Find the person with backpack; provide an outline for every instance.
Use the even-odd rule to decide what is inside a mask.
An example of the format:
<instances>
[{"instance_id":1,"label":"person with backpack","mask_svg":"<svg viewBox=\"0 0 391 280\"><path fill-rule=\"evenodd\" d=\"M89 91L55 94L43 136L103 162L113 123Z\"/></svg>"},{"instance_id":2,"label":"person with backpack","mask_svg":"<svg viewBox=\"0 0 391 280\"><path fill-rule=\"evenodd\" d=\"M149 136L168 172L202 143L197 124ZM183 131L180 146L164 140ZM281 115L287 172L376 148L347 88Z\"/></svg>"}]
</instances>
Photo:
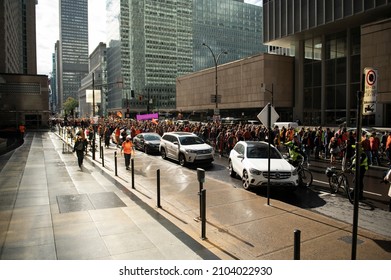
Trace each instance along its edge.
<instances>
[{"instance_id":1,"label":"person with backpack","mask_svg":"<svg viewBox=\"0 0 391 280\"><path fill-rule=\"evenodd\" d=\"M78 160L78 165L81 171L84 157L84 152L86 147L86 143L87 141L82 135L80 131L78 133L77 131L75 143L73 148L73 152L77 151L76 152Z\"/></svg>"},{"instance_id":2,"label":"person with backpack","mask_svg":"<svg viewBox=\"0 0 391 280\"><path fill-rule=\"evenodd\" d=\"M330 160L332 165L333 164L334 164L339 153L340 153L340 149L339 144L340 146L339 140L339 136L337 132L335 135L335 136L332 137L329 144L329 148L331 156Z\"/></svg>"}]
</instances>

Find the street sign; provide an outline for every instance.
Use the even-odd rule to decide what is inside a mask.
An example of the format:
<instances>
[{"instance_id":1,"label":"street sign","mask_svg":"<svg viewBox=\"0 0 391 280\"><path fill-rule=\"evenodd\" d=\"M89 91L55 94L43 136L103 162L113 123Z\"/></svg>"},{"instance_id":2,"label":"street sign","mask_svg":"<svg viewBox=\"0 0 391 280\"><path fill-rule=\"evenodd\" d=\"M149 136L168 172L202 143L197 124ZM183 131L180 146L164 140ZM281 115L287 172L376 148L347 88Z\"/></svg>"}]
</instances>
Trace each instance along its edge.
<instances>
[{"instance_id":1,"label":"street sign","mask_svg":"<svg viewBox=\"0 0 391 280\"><path fill-rule=\"evenodd\" d=\"M268 103L263 109L257 116L257 117L264 126L269 126L268 121L268 107L270 103ZM271 111L271 115L270 126L274 123L279 119L279 115L278 114L275 110L273 106L270 106Z\"/></svg>"},{"instance_id":2,"label":"street sign","mask_svg":"<svg viewBox=\"0 0 391 280\"><path fill-rule=\"evenodd\" d=\"M378 81L377 69L376 69L368 67L364 69L364 71L365 83L363 101L363 109L362 114L365 115L375 115L376 111L376 107L377 87L377 79Z\"/></svg>"}]
</instances>

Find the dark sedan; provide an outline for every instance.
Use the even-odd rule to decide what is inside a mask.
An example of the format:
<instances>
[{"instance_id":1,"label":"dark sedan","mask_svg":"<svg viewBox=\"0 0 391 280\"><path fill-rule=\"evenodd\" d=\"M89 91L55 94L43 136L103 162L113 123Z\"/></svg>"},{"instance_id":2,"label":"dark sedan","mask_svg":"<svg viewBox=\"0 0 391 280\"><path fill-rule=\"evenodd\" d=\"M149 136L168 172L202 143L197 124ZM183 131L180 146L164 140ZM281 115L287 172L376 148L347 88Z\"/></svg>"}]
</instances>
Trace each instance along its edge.
<instances>
[{"instance_id":1,"label":"dark sedan","mask_svg":"<svg viewBox=\"0 0 391 280\"><path fill-rule=\"evenodd\" d=\"M159 134L150 132L144 132L146 133L141 133L137 135L133 138L133 143L136 149L142 151L143 151L148 154L157 153L159 153L159 148L161 137Z\"/></svg>"}]
</instances>

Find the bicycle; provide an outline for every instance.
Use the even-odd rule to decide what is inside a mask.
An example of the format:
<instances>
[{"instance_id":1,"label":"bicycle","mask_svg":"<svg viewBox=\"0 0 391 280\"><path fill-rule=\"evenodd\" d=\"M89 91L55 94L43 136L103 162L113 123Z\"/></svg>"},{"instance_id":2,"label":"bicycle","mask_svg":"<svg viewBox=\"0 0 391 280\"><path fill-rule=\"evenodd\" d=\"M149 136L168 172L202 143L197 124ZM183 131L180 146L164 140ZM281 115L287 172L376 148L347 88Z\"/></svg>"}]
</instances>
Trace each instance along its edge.
<instances>
[{"instance_id":1,"label":"bicycle","mask_svg":"<svg viewBox=\"0 0 391 280\"><path fill-rule=\"evenodd\" d=\"M297 169L299 180L299 185L303 187L309 188L312 184L313 180L313 176L311 171L306 167L304 167L304 157L302 157L302 159L300 163L298 164Z\"/></svg>"},{"instance_id":2,"label":"bicycle","mask_svg":"<svg viewBox=\"0 0 391 280\"><path fill-rule=\"evenodd\" d=\"M308 188L312 185L313 179L313 175L311 171L306 167L304 166L305 162L305 157L301 156L301 161L299 162L294 162L291 160L288 161L291 163L294 167L295 165L298 174L299 180L299 186Z\"/></svg>"},{"instance_id":3,"label":"bicycle","mask_svg":"<svg viewBox=\"0 0 391 280\"><path fill-rule=\"evenodd\" d=\"M333 194L338 193L339 189L343 189L350 203L353 204L354 202L354 187L350 186L348 179L346 175L347 174L351 174L353 173L351 169L339 170L338 170L334 167L328 167L325 172L327 176L329 179L330 192Z\"/></svg>"}]
</instances>

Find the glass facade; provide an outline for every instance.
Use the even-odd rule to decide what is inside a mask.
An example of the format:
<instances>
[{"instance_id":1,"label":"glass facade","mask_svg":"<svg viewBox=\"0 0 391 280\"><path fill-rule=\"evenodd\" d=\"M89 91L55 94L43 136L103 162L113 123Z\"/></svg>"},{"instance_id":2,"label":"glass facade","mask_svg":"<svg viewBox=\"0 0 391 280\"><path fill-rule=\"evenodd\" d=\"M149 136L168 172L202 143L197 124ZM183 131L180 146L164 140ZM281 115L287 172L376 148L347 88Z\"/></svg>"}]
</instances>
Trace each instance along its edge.
<instances>
[{"instance_id":1,"label":"glass facade","mask_svg":"<svg viewBox=\"0 0 391 280\"><path fill-rule=\"evenodd\" d=\"M60 0L59 6L60 10L60 61L59 65L60 69L60 77L58 77L60 84L59 92L63 104L69 96L78 99L77 93L83 77L88 74L88 0Z\"/></svg>"},{"instance_id":2,"label":"glass facade","mask_svg":"<svg viewBox=\"0 0 391 280\"><path fill-rule=\"evenodd\" d=\"M351 123L355 118L357 105L357 94L360 84L360 54L358 50L360 49L360 28L354 28L342 32L330 34L325 36L304 40L304 56L303 87L304 91L303 98L303 119L305 124L312 125L320 125L321 123L328 125L345 120L348 114ZM322 112L324 112L324 120L322 123ZM324 83L322 83L322 77L324 77Z\"/></svg>"},{"instance_id":3,"label":"glass facade","mask_svg":"<svg viewBox=\"0 0 391 280\"><path fill-rule=\"evenodd\" d=\"M305 125L333 125L345 122L349 125L355 124L357 109L357 93L360 89L360 84L363 68L361 64L361 27L366 24L388 18L391 5L389 0L380 1L368 0L316 0L312 1L294 0L263 0L263 23L264 41L272 45L285 47L291 45L295 45L296 69L295 97L296 105L294 109L296 116L301 116ZM366 116L362 124L373 125L376 121L374 116ZM296 36L299 32L301 36Z\"/></svg>"},{"instance_id":4,"label":"glass facade","mask_svg":"<svg viewBox=\"0 0 391 280\"><path fill-rule=\"evenodd\" d=\"M158 111L165 111L176 110L176 78L197 70L214 66L214 62L206 48L202 47L202 43L206 43L213 49L219 50L223 49L228 51L228 55L221 59L221 63L232 61L258 53L266 49L261 45L261 35L262 11L260 7L243 3L243 1L229 0L169 0L165 1L149 0L108 0L106 5L108 32L107 49L108 83L115 83L120 80L124 82L122 88L116 87L109 88L108 97L108 106L112 111L120 110L129 106L133 112Z\"/></svg>"},{"instance_id":5,"label":"glass facade","mask_svg":"<svg viewBox=\"0 0 391 280\"><path fill-rule=\"evenodd\" d=\"M107 56L108 83L114 83L120 80L124 82L122 88L109 88L109 99L108 108L114 110L121 110L129 105L132 110L140 112L154 110L175 109L175 99L176 77L192 71L192 27L191 23L192 13L192 2L184 0L163 1L145 0L129 0L125 1L113 0L107 2L109 34Z\"/></svg>"},{"instance_id":6,"label":"glass facade","mask_svg":"<svg viewBox=\"0 0 391 280\"><path fill-rule=\"evenodd\" d=\"M219 64L225 63L237 60L263 52L266 52L267 48L262 43L262 7L231 0L193 0L194 5L193 20L194 33L193 40L193 60L194 64L193 69L195 71L215 66L214 61L208 49L202 46L204 42L217 54L222 51L227 51L226 55L221 56Z\"/></svg>"}]
</instances>

